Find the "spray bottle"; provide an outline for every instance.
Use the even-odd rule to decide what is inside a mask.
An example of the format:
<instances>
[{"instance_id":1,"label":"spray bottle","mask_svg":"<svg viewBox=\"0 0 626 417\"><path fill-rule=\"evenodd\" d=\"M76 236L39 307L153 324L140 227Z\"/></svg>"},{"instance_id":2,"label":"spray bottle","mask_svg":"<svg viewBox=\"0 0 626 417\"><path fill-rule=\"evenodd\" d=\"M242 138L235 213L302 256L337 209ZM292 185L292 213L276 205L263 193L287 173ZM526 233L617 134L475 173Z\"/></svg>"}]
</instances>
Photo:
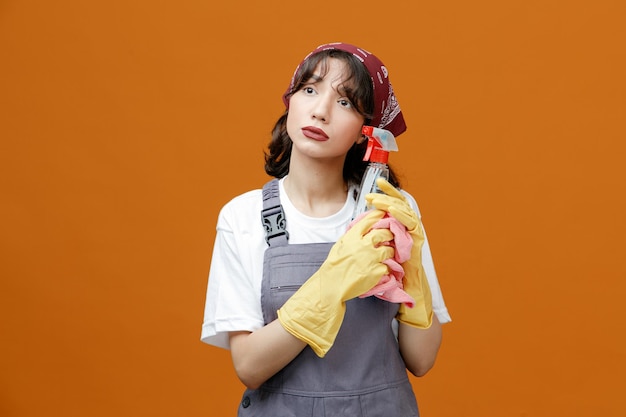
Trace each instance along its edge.
<instances>
[{"instance_id":1,"label":"spray bottle","mask_svg":"<svg viewBox=\"0 0 626 417\"><path fill-rule=\"evenodd\" d=\"M390 151L398 151L398 147L394 136L390 131L383 129L370 126L363 126L361 133L369 138L367 148L363 161L370 161L362 179L360 190L356 202L353 219L369 209L365 196L369 193L381 192L376 185L377 178L382 177L389 181L389 169L387 163Z\"/></svg>"}]
</instances>

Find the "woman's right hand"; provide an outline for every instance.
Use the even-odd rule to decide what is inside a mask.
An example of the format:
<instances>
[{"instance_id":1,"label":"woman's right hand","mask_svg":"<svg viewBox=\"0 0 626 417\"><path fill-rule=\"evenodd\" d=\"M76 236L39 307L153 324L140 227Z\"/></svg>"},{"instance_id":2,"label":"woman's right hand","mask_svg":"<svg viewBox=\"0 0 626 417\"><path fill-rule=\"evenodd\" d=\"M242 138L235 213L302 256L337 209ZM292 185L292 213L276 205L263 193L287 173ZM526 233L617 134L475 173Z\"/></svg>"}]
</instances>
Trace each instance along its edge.
<instances>
[{"instance_id":1,"label":"woman's right hand","mask_svg":"<svg viewBox=\"0 0 626 417\"><path fill-rule=\"evenodd\" d=\"M395 238L389 228L373 229L374 225L380 221L386 214L383 210L371 210L352 226L332 247L327 258L318 271L332 276L332 285L337 287L331 291L339 290L342 294L341 301L346 301L357 297L368 291L377 284L382 276L389 273L389 267L381 262L394 257L394 248L388 244Z\"/></svg>"},{"instance_id":2,"label":"woman's right hand","mask_svg":"<svg viewBox=\"0 0 626 417\"><path fill-rule=\"evenodd\" d=\"M278 311L278 318L285 329L294 336L310 345L318 356L323 357L332 346L343 320L345 312L345 302L357 297L373 288L383 276L389 273L388 267L381 262L394 256L394 248L388 244L394 237L389 229L371 229L386 214L380 210L372 210L348 230L332 247L327 258L316 273L307 280L287 301Z\"/></svg>"}]
</instances>

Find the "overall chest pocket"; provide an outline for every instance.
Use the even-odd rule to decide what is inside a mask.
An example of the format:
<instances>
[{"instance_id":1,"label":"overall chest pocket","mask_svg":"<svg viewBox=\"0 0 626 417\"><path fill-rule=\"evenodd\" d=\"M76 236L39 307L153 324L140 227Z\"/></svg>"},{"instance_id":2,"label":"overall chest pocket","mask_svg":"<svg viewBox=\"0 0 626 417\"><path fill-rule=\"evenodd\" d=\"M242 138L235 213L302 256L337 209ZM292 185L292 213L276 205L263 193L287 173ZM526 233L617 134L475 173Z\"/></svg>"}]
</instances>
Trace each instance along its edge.
<instances>
[{"instance_id":1,"label":"overall chest pocket","mask_svg":"<svg viewBox=\"0 0 626 417\"><path fill-rule=\"evenodd\" d=\"M265 256L261 299L264 317L266 324L278 318L276 312L319 268L326 258L332 244L308 244L306 245L289 245L281 247L267 249Z\"/></svg>"}]
</instances>

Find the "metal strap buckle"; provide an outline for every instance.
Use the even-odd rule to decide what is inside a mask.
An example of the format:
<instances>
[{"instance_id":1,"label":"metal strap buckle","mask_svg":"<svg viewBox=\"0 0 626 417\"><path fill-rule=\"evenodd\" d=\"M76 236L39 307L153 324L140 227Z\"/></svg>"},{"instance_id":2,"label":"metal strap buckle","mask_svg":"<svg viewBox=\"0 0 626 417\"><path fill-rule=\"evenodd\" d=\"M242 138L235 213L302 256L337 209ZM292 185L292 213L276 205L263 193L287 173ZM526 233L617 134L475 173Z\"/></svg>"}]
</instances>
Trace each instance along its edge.
<instances>
[{"instance_id":1,"label":"metal strap buckle","mask_svg":"<svg viewBox=\"0 0 626 417\"><path fill-rule=\"evenodd\" d=\"M269 244L270 239L284 235L287 240L289 237L286 227L286 219L281 205L276 206L262 210L262 222L265 230L266 238L266 242Z\"/></svg>"}]
</instances>

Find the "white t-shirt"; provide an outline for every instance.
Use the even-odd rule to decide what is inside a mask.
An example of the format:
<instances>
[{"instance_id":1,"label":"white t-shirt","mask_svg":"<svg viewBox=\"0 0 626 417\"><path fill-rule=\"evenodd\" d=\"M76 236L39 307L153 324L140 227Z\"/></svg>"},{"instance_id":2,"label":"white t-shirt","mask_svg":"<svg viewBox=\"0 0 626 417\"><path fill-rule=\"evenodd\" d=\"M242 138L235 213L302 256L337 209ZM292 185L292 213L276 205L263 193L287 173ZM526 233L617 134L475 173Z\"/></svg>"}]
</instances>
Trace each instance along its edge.
<instances>
[{"instance_id":1,"label":"white t-shirt","mask_svg":"<svg viewBox=\"0 0 626 417\"><path fill-rule=\"evenodd\" d=\"M264 326L264 322L261 304L261 286L263 271L264 252L267 247L264 228L261 219L261 213L263 206L261 188L237 196L225 205L220 212L217 223L217 231L210 269L201 338L202 342L229 349L228 333L232 331L254 331ZM284 178L279 181L281 202L287 221L287 230L289 234L289 242L294 244L336 242L344 233L351 220L355 204L352 191L348 193L348 197L342 209L333 215L322 218L308 217L297 210L290 201L283 187ZM422 262L431 290L433 302L433 310L440 322L445 323L451 320L444 302L434 267L427 237L422 252ZM415 211L419 214L417 204L410 194L403 192Z\"/></svg>"}]
</instances>

